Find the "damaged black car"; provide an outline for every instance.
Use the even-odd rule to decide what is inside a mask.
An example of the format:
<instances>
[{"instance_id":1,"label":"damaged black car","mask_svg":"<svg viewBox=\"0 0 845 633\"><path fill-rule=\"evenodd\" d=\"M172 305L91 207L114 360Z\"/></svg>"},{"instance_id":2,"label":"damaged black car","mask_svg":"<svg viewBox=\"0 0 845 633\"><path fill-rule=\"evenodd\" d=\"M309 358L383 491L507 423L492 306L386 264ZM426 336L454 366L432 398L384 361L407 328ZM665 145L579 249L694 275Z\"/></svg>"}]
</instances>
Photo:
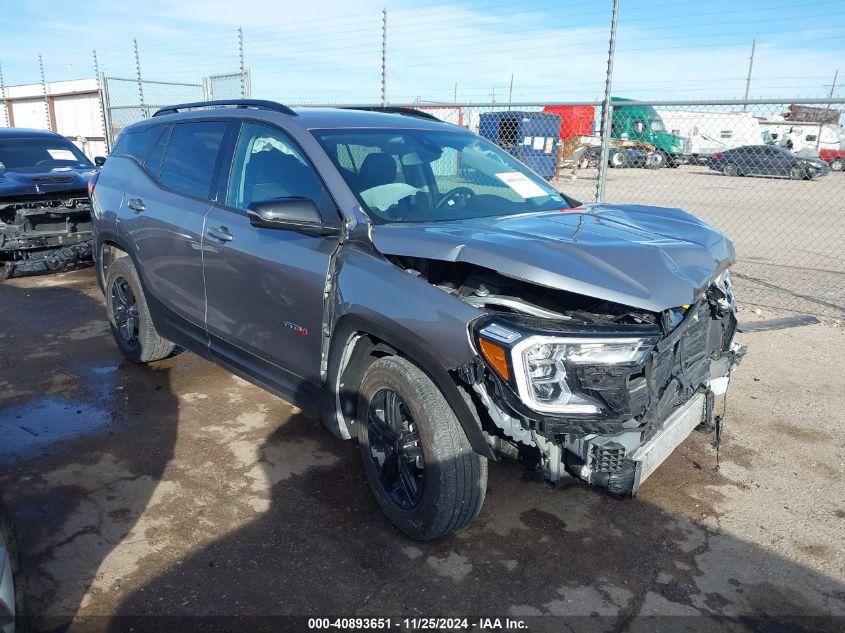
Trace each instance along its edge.
<instances>
[{"instance_id":1,"label":"damaged black car","mask_svg":"<svg viewBox=\"0 0 845 633\"><path fill-rule=\"evenodd\" d=\"M88 187L98 168L75 146L63 136L49 131L14 128L0 129L0 271L0 279L61 270L91 258L91 210Z\"/></svg>"}]
</instances>

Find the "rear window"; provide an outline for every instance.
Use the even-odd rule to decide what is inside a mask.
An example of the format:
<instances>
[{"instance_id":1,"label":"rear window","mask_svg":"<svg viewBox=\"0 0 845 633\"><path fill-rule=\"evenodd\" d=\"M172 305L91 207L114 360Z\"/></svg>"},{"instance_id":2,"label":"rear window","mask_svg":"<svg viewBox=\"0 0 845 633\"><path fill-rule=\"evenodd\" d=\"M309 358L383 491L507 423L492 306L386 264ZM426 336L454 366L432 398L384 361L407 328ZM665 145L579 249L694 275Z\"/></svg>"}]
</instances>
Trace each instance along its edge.
<instances>
[{"instance_id":1,"label":"rear window","mask_svg":"<svg viewBox=\"0 0 845 633\"><path fill-rule=\"evenodd\" d=\"M161 168L159 179L161 183L181 193L202 198L209 198L215 163L228 123L224 122L193 122L174 125Z\"/></svg>"},{"instance_id":2,"label":"rear window","mask_svg":"<svg viewBox=\"0 0 845 633\"><path fill-rule=\"evenodd\" d=\"M139 130L124 131L120 136L111 154L130 156L135 158L138 162L143 163L164 129L165 125L157 125Z\"/></svg>"}]
</instances>

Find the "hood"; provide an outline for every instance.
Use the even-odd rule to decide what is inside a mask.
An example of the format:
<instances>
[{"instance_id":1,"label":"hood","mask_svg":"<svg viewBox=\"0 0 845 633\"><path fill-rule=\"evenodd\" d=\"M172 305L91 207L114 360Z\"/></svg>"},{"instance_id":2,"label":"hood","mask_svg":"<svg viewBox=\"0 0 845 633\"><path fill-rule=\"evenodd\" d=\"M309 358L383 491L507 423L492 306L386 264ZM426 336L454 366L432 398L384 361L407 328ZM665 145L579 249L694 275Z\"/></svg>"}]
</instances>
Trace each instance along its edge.
<instances>
[{"instance_id":1,"label":"hood","mask_svg":"<svg viewBox=\"0 0 845 633\"><path fill-rule=\"evenodd\" d=\"M0 201L7 201L13 199L36 200L42 198L54 198L69 195L77 196L81 190L87 197L87 187L90 179L97 170L93 168L76 169L67 167L49 168L37 167L15 168L0 170Z\"/></svg>"},{"instance_id":2,"label":"hood","mask_svg":"<svg viewBox=\"0 0 845 633\"><path fill-rule=\"evenodd\" d=\"M734 262L735 254L732 242L712 226L679 209L631 205L586 205L575 209L500 217L430 223L385 224L372 227L372 242L384 254L470 263L497 271L501 274L537 284L655 312L693 303L714 277Z\"/></svg>"},{"instance_id":3,"label":"hood","mask_svg":"<svg viewBox=\"0 0 845 633\"><path fill-rule=\"evenodd\" d=\"M812 165L820 169L825 169L829 168L828 163L820 158L815 157L803 156L798 156L799 160Z\"/></svg>"}]
</instances>

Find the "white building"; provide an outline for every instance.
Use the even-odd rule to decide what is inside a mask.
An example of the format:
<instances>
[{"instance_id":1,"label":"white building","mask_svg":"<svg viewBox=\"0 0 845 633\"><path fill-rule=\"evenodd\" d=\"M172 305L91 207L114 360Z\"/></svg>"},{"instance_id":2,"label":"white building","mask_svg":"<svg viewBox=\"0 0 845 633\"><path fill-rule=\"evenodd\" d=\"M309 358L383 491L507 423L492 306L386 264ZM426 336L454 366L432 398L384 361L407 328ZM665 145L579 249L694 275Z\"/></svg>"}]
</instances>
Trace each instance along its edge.
<instances>
[{"instance_id":1,"label":"white building","mask_svg":"<svg viewBox=\"0 0 845 633\"><path fill-rule=\"evenodd\" d=\"M41 83L5 87L5 100L0 94L0 127L20 127L52 130L66 137L79 147L90 158L106 154L106 143L96 78L46 83L47 93L46 100Z\"/></svg>"}]
</instances>

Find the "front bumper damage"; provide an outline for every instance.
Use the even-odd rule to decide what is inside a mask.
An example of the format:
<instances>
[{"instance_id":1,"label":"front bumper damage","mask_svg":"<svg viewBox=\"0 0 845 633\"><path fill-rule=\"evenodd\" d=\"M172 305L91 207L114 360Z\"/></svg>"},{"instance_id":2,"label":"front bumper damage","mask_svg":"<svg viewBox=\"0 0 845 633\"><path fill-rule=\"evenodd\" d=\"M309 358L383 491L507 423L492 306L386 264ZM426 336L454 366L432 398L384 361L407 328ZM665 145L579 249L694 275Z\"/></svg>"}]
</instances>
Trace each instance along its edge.
<instances>
[{"instance_id":1,"label":"front bumper damage","mask_svg":"<svg viewBox=\"0 0 845 633\"><path fill-rule=\"evenodd\" d=\"M728 286L713 283L693 305L677 309L675 320L662 319L659 338L643 362L636 365L616 366L585 366L572 376L573 387L601 404L600 412L589 415L560 415L542 414L527 407L511 385L479 358L472 368L464 368L460 375L471 387L480 410L487 413L489 442L498 453L514 456L535 466L550 483L556 484L569 477L577 478L621 496L632 496L667 457L694 429L704 432L720 432L721 419L715 414L717 399L725 397L731 372L746 351L733 342L736 325L735 307L728 281Z\"/></svg>"},{"instance_id":2,"label":"front bumper damage","mask_svg":"<svg viewBox=\"0 0 845 633\"><path fill-rule=\"evenodd\" d=\"M55 271L71 267L80 261L90 259L92 234L90 202L86 196L37 200L25 199L20 201L8 200L0 202L0 261L4 265L0 274L6 278Z\"/></svg>"}]
</instances>

